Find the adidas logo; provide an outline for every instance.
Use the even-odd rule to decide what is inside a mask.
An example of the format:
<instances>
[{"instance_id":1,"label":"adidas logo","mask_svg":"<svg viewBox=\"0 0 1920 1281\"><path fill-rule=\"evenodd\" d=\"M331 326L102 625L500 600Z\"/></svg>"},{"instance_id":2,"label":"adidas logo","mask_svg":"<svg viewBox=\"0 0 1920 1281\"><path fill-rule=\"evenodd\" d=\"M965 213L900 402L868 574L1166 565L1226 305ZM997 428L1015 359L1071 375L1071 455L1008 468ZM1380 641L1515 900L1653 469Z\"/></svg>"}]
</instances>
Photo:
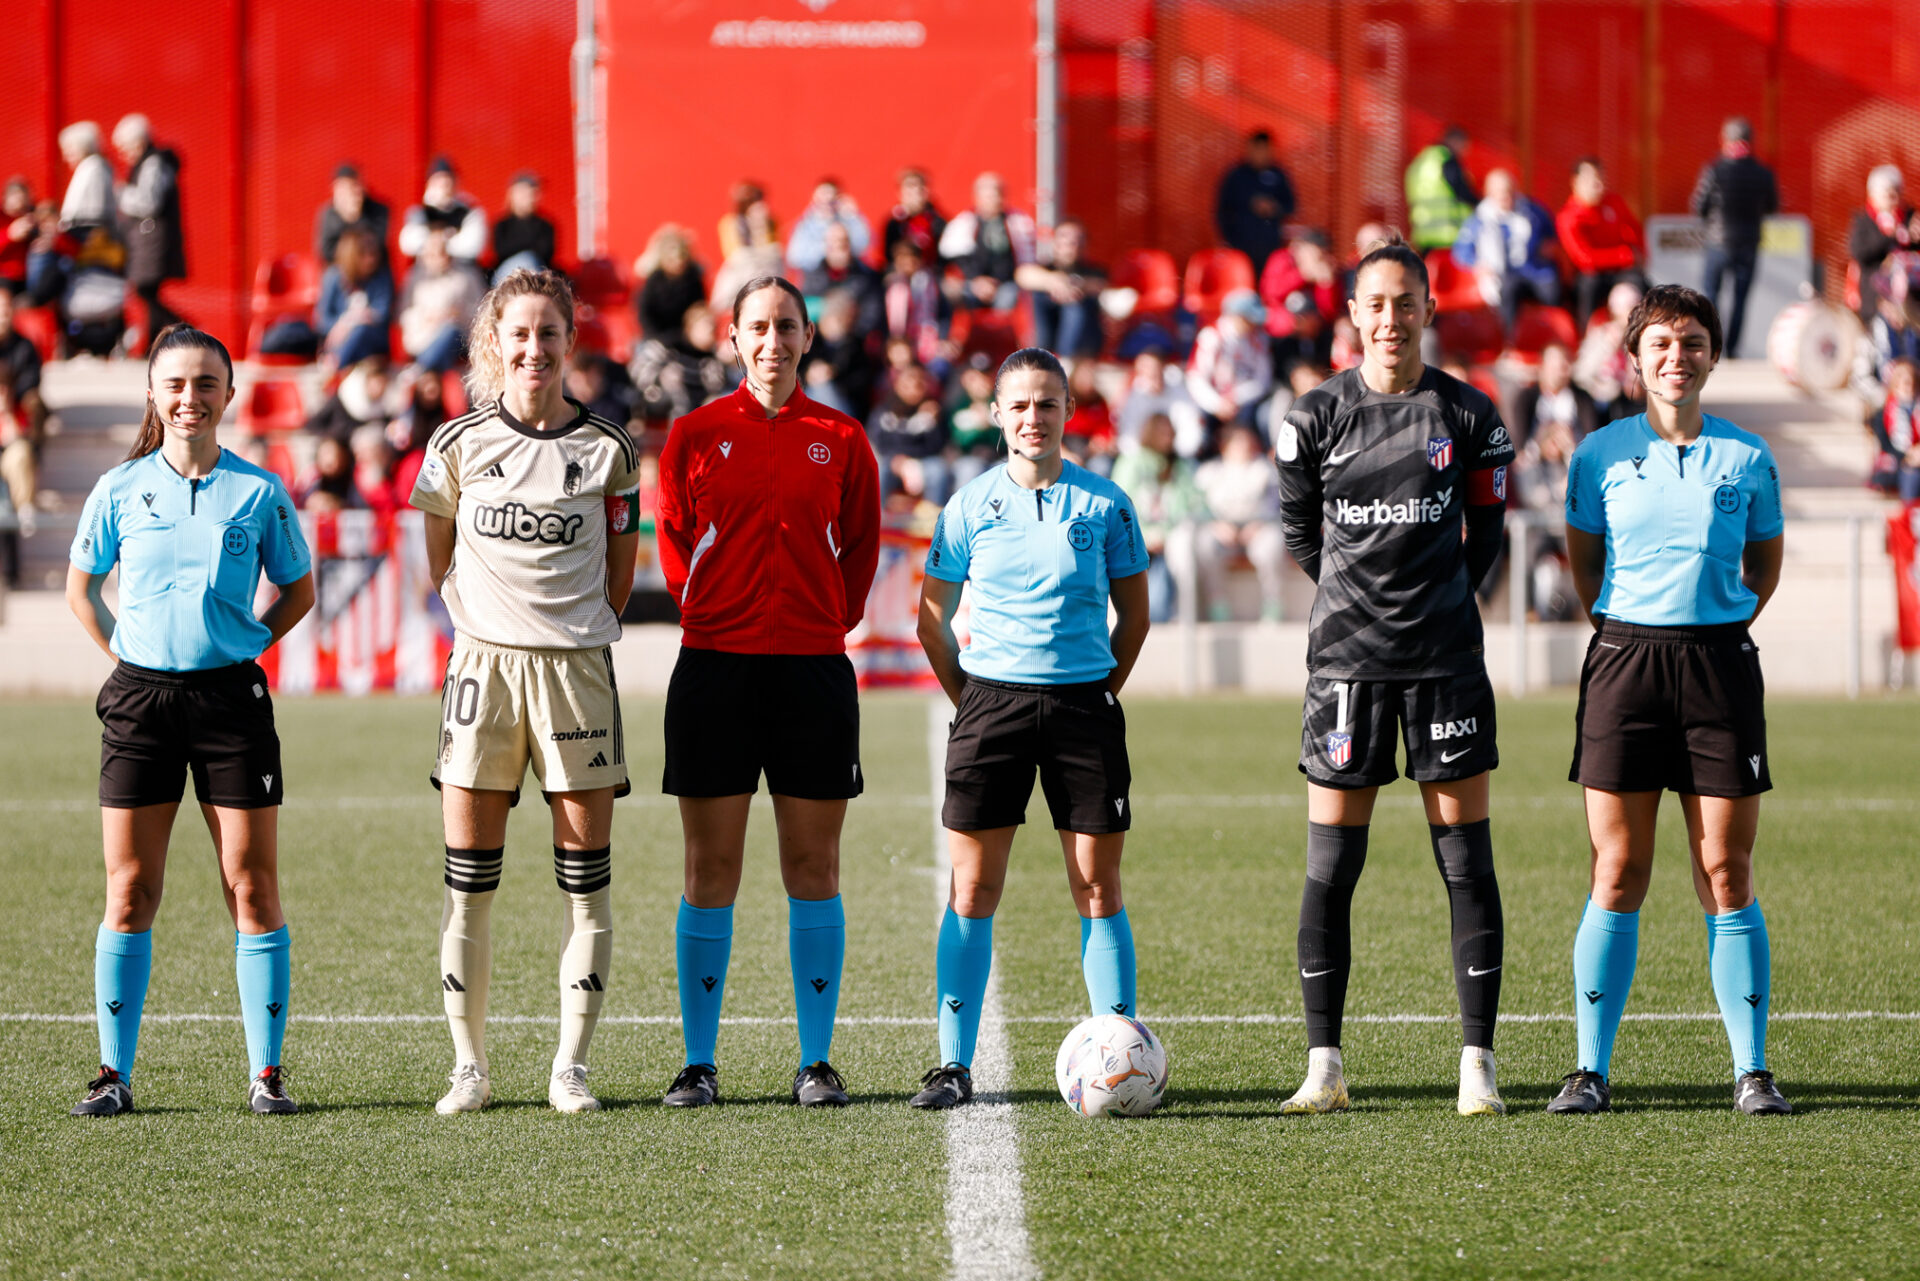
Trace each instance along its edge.
<instances>
[{"instance_id":1,"label":"adidas logo","mask_svg":"<svg viewBox=\"0 0 1920 1281\"><path fill-rule=\"evenodd\" d=\"M825 988L828 984L828 980L817 978L810 980L811 984L817 994L823 992Z\"/></svg>"},{"instance_id":2,"label":"adidas logo","mask_svg":"<svg viewBox=\"0 0 1920 1281\"><path fill-rule=\"evenodd\" d=\"M608 763L604 752L597 752L589 763L589 767L606 767Z\"/></svg>"},{"instance_id":3,"label":"adidas logo","mask_svg":"<svg viewBox=\"0 0 1920 1281\"><path fill-rule=\"evenodd\" d=\"M604 986L597 973L590 972L586 978L570 985L573 990L592 991L605 991Z\"/></svg>"},{"instance_id":4,"label":"adidas logo","mask_svg":"<svg viewBox=\"0 0 1920 1281\"><path fill-rule=\"evenodd\" d=\"M963 1008L965 1003L957 999L950 999L947 1002L947 1006L951 1011L956 1013Z\"/></svg>"},{"instance_id":5,"label":"adidas logo","mask_svg":"<svg viewBox=\"0 0 1920 1281\"><path fill-rule=\"evenodd\" d=\"M709 993L713 990L718 979L714 976L705 976L700 981L705 991Z\"/></svg>"},{"instance_id":6,"label":"adidas logo","mask_svg":"<svg viewBox=\"0 0 1920 1281\"><path fill-rule=\"evenodd\" d=\"M123 1007L123 1002L116 1000L106 1002L106 1007L110 1015L117 1015Z\"/></svg>"},{"instance_id":7,"label":"adidas logo","mask_svg":"<svg viewBox=\"0 0 1920 1281\"><path fill-rule=\"evenodd\" d=\"M453 974L449 973L443 976L443 989L448 992L465 992L465 988Z\"/></svg>"},{"instance_id":8,"label":"adidas logo","mask_svg":"<svg viewBox=\"0 0 1920 1281\"><path fill-rule=\"evenodd\" d=\"M1128 1005L1123 1002L1113 1004L1110 1008L1116 1014L1124 1016L1128 1015Z\"/></svg>"},{"instance_id":9,"label":"adidas logo","mask_svg":"<svg viewBox=\"0 0 1920 1281\"><path fill-rule=\"evenodd\" d=\"M1748 994L1744 999L1751 1007L1756 1008L1763 998L1761 994Z\"/></svg>"},{"instance_id":10,"label":"adidas logo","mask_svg":"<svg viewBox=\"0 0 1920 1281\"><path fill-rule=\"evenodd\" d=\"M1590 1004L1594 1004L1604 997L1604 993L1599 991L1589 990L1584 994L1588 1000Z\"/></svg>"},{"instance_id":11,"label":"adidas logo","mask_svg":"<svg viewBox=\"0 0 1920 1281\"><path fill-rule=\"evenodd\" d=\"M495 462L481 473L483 477L504 479L504 474L502 469L498 462Z\"/></svg>"},{"instance_id":12,"label":"adidas logo","mask_svg":"<svg viewBox=\"0 0 1920 1281\"><path fill-rule=\"evenodd\" d=\"M270 1003L266 1006L271 1018L278 1018L284 1007L282 1003Z\"/></svg>"}]
</instances>

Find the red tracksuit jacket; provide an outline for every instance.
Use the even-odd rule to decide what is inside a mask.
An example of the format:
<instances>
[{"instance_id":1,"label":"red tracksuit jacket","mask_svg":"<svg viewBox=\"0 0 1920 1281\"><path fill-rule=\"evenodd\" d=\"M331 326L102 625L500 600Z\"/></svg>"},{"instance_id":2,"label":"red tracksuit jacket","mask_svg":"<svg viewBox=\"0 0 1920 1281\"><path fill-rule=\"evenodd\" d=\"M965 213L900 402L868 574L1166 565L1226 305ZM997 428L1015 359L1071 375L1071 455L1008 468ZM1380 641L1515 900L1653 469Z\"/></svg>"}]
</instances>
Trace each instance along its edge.
<instances>
[{"instance_id":1,"label":"red tracksuit jacket","mask_svg":"<svg viewBox=\"0 0 1920 1281\"><path fill-rule=\"evenodd\" d=\"M850 417L812 401L797 389L772 419L744 385L732 395L702 407L675 421L661 457L657 525L662 570L680 605L685 646L738 653L789 654L843 654L846 634L860 621L879 558L880 506L877 462L863 428Z\"/></svg>"}]
</instances>

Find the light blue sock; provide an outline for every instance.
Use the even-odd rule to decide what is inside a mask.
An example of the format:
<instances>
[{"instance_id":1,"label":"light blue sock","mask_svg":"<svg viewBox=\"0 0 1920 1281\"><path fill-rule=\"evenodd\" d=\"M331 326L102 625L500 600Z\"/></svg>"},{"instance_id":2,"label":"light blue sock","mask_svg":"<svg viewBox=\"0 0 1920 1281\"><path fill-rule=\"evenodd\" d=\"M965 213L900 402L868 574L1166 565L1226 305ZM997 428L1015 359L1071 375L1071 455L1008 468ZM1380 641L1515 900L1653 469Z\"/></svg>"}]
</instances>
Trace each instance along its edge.
<instances>
[{"instance_id":1,"label":"light blue sock","mask_svg":"<svg viewBox=\"0 0 1920 1281\"><path fill-rule=\"evenodd\" d=\"M795 994L802 1067L829 1060L845 952L845 925L842 901L838 895L826 900L789 899L789 948Z\"/></svg>"},{"instance_id":2,"label":"light blue sock","mask_svg":"<svg viewBox=\"0 0 1920 1281\"><path fill-rule=\"evenodd\" d=\"M687 1064L715 1065L717 1039L733 931L733 905L710 909L696 908L681 898L676 926L676 956L680 1007Z\"/></svg>"},{"instance_id":3,"label":"light blue sock","mask_svg":"<svg viewBox=\"0 0 1920 1281\"><path fill-rule=\"evenodd\" d=\"M290 981L290 939L286 925L262 935L235 934L237 988L240 1000L251 1073L257 1076L264 1068L280 1065L282 1044L287 1018Z\"/></svg>"},{"instance_id":4,"label":"light blue sock","mask_svg":"<svg viewBox=\"0 0 1920 1281\"><path fill-rule=\"evenodd\" d=\"M1625 1008L1637 961L1638 935L1638 912L1618 913L1599 908L1589 898L1576 935L1573 960L1579 1068L1608 1077L1612 1047Z\"/></svg>"},{"instance_id":5,"label":"light blue sock","mask_svg":"<svg viewBox=\"0 0 1920 1281\"><path fill-rule=\"evenodd\" d=\"M1706 915L1711 981L1729 1038L1736 1075L1766 1070L1765 1046L1770 995L1770 943L1764 917L1757 900L1745 908L1721 915Z\"/></svg>"},{"instance_id":6,"label":"light blue sock","mask_svg":"<svg viewBox=\"0 0 1920 1281\"><path fill-rule=\"evenodd\" d=\"M125 1080L130 1080L135 1059L139 1029L150 976L152 935L150 930L137 933L118 933L102 923L97 930L95 978L100 1063L113 1069Z\"/></svg>"},{"instance_id":7,"label":"light blue sock","mask_svg":"<svg viewBox=\"0 0 1920 1281\"><path fill-rule=\"evenodd\" d=\"M953 1064L971 1067L992 958L993 917L964 918L948 905L939 930L936 958L936 976L939 995L938 1034L942 1065Z\"/></svg>"},{"instance_id":8,"label":"light blue sock","mask_svg":"<svg viewBox=\"0 0 1920 1281\"><path fill-rule=\"evenodd\" d=\"M1136 998L1136 970L1134 944L1126 911L1123 907L1116 915L1103 918L1081 918L1081 956L1084 979L1093 1013L1117 1013L1129 1018L1137 1017Z\"/></svg>"}]
</instances>

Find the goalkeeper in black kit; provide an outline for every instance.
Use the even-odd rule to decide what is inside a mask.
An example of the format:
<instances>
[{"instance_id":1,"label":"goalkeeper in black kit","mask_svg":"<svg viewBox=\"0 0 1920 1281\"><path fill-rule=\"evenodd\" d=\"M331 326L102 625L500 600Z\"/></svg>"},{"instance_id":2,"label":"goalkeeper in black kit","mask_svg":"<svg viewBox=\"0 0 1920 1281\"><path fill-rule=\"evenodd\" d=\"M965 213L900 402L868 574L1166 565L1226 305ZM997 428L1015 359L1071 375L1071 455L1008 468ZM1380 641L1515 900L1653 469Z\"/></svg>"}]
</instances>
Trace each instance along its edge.
<instances>
[{"instance_id":1,"label":"goalkeeper in black kit","mask_svg":"<svg viewBox=\"0 0 1920 1281\"><path fill-rule=\"evenodd\" d=\"M1501 975L1503 923L1489 832L1489 772L1498 764L1493 703L1474 588L1492 567L1501 545L1507 469L1516 452L1494 405L1482 392L1424 364L1419 344L1435 313L1425 263L1398 235L1373 245L1358 264L1350 313L1362 339L1363 361L1299 398L1274 433L1286 540L1293 557L1319 585L1310 621L1300 768L1308 777L1307 869L1299 922L1298 955L1309 1047L1307 1080L1280 1108L1288 1114L1340 1112L1350 1103L1339 1048L1350 961L1350 905L1366 856L1370 818L1379 788L1397 777L1394 741L1404 739L1407 775L1419 784L1438 866L1450 896L1453 960L1463 1031L1458 1108L1463 1115L1503 1114L1492 1051Z\"/></svg>"}]
</instances>

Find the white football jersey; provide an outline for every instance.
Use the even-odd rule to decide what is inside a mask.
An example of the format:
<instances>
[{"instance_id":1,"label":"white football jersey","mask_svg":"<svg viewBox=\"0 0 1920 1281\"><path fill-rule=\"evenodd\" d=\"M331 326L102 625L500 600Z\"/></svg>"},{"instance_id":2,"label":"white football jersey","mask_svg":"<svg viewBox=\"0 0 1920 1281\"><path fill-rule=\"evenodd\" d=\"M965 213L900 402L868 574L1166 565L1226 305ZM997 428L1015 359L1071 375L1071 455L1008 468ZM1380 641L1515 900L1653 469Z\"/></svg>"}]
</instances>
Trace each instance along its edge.
<instances>
[{"instance_id":1,"label":"white football jersey","mask_svg":"<svg viewBox=\"0 0 1920 1281\"><path fill-rule=\"evenodd\" d=\"M457 632L493 644L525 648L572 649L604 646L618 637L621 625L606 596L607 536L637 530L637 452L625 429L569 400L577 415L563 426L542 432L519 421L497 401L444 424L432 436L410 500L415 509L456 521L454 561L440 591Z\"/></svg>"}]
</instances>

